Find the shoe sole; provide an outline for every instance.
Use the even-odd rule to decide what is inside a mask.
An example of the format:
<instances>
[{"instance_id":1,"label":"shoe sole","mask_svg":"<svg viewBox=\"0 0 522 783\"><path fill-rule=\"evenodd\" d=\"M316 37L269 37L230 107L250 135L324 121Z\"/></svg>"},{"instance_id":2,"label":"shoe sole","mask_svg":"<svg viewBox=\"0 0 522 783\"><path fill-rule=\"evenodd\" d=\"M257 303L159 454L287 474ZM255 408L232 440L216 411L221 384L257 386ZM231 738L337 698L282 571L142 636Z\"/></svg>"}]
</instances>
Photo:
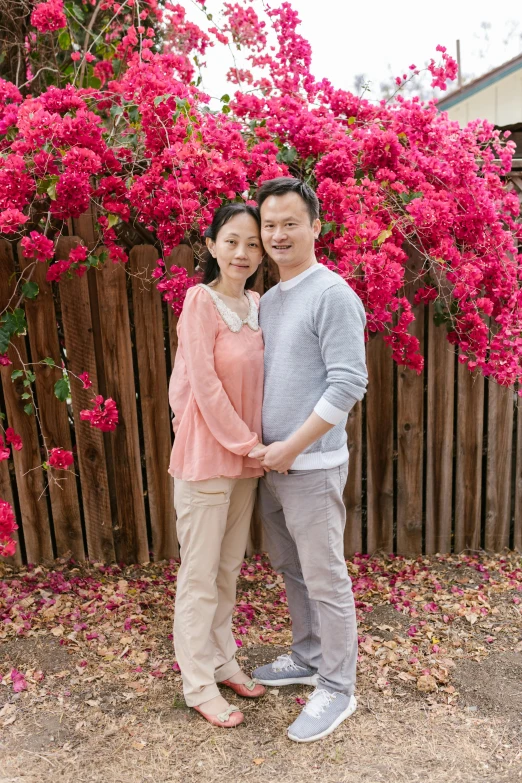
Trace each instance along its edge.
<instances>
[{"instance_id":1,"label":"shoe sole","mask_svg":"<svg viewBox=\"0 0 522 783\"><path fill-rule=\"evenodd\" d=\"M267 680L254 677L256 682L262 685L272 687L279 687L287 685L296 685L296 684L316 686L318 682L318 676L317 674L310 677L293 678L289 678L274 680Z\"/></svg>"},{"instance_id":2,"label":"shoe sole","mask_svg":"<svg viewBox=\"0 0 522 783\"><path fill-rule=\"evenodd\" d=\"M305 743L319 740L331 734L339 725L356 711L357 707L357 701L354 695L352 696L348 706L345 711L338 716L338 717L327 729L320 733L311 737L305 738L300 738L289 733L287 735L290 740L300 743Z\"/></svg>"}]
</instances>

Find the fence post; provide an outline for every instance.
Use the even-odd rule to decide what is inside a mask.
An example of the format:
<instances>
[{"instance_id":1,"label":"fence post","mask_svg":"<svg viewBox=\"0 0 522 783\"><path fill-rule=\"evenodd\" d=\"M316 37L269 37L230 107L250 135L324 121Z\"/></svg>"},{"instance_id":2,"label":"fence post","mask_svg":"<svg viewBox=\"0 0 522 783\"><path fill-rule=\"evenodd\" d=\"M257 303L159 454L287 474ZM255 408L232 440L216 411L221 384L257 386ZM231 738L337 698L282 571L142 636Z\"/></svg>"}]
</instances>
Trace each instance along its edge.
<instances>
[{"instance_id":1,"label":"fence post","mask_svg":"<svg viewBox=\"0 0 522 783\"><path fill-rule=\"evenodd\" d=\"M88 556L92 561L113 562L115 557L105 446L103 433L90 426L89 422L80 419L80 411L92 407L91 401L95 393L99 393L100 387L97 368L88 277L96 272L90 269L81 279L75 275L70 279L63 280L59 285L60 299L68 368L77 376L87 371L93 384L92 389L84 389L82 384L73 379L71 383L71 393L80 475L82 505L85 521ZM77 237L63 237L57 243L56 256L58 260L67 258L71 250L82 241Z\"/></svg>"},{"instance_id":2,"label":"fence post","mask_svg":"<svg viewBox=\"0 0 522 783\"><path fill-rule=\"evenodd\" d=\"M376 334L369 342L367 350L368 379L368 391L366 399L367 424L366 428L367 440L367 551L371 554L379 550L386 552L393 552L393 428L394 403L393 382L393 361L388 347L384 342L381 334Z\"/></svg>"},{"instance_id":3,"label":"fence post","mask_svg":"<svg viewBox=\"0 0 522 783\"><path fill-rule=\"evenodd\" d=\"M39 293L35 300L25 300L25 308L32 362L37 363L50 356L59 369L62 364L56 324L56 315L52 287L46 280L46 265L24 258L20 245L18 251L19 264L22 273L33 265L31 280L39 286ZM67 471L61 471L58 475L59 485L52 477L49 482L49 489L57 554L59 556L70 554L77 560L84 560L85 556L76 481L73 467ZM40 408L40 426L48 450L59 446L71 452L72 446L68 415L66 405L58 400L54 393L54 383L61 378L61 371L42 364L35 371L35 386Z\"/></svg>"},{"instance_id":4,"label":"fence post","mask_svg":"<svg viewBox=\"0 0 522 783\"><path fill-rule=\"evenodd\" d=\"M170 559L179 556L179 548L177 543L173 499L173 482L167 471L171 448L171 424L167 394L167 381L161 296L150 276L159 256L154 246L142 245L131 249L129 263L131 272L135 337L139 383L139 397L144 441L148 499L152 534L154 560Z\"/></svg>"},{"instance_id":5,"label":"fence post","mask_svg":"<svg viewBox=\"0 0 522 783\"><path fill-rule=\"evenodd\" d=\"M442 327L436 327L433 321L433 304L430 304L428 336L427 459L426 518L426 538L425 549L427 554L451 552L452 516L453 439L455 368L455 351L446 338L446 330Z\"/></svg>"},{"instance_id":6,"label":"fence post","mask_svg":"<svg viewBox=\"0 0 522 783\"><path fill-rule=\"evenodd\" d=\"M13 365L0 367L8 423L23 439L23 448L13 454L17 486L27 558L30 563L39 563L53 559L50 524L45 494L46 488L44 484L41 455L35 414L27 415L23 410L28 401L20 399L25 390L22 377L12 382L11 375L13 371L22 369L22 362L27 363L27 353L24 337L13 337L7 354ZM4 240L0 240L0 311L8 304L14 291L15 267L11 245Z\"/></svg>"}]
</instances>

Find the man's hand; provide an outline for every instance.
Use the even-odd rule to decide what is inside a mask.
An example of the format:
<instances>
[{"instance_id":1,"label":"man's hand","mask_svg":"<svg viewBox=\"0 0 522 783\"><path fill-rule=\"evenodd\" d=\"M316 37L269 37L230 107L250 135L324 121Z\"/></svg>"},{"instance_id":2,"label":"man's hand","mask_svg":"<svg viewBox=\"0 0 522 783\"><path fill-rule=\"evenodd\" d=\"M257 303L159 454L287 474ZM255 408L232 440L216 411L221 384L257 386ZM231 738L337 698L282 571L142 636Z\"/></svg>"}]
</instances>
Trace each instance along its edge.
<instances>
[{"instance_id":1,"label":"man's hand","mask_svg":"<svg viewBox=\"0 0 522 783\"><path fill-rule=\"evenodd\" d=\"M275 442L265 448L265 452L261 462L265 470L274 470L280 473L286 473L291 467L298 455L291 446L288 441Z\"/></svg>"}]
</instances>

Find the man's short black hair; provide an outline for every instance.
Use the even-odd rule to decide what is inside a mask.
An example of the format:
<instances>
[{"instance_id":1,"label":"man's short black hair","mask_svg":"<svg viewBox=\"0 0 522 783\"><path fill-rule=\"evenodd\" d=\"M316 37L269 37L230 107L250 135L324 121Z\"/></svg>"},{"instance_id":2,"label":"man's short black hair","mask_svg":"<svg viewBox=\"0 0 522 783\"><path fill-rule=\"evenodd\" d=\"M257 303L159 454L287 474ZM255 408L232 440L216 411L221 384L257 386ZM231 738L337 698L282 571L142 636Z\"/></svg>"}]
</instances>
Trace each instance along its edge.
<instances>
[{"instance_id":1,"label":"man's short black hair","mask_svg":"<svg viewBox=\"0 0 522 783\"><path fill-rule=\"evenodd\" d=\"M298 194L305 203L310 217L311 225L319 216L320 209L318 199L312 188L304 182L296 178L290 177L278 177L264 182L257 191L257 200L259 209L269 196L281 196L293 192Z\"/></svg>"}]
</instances>

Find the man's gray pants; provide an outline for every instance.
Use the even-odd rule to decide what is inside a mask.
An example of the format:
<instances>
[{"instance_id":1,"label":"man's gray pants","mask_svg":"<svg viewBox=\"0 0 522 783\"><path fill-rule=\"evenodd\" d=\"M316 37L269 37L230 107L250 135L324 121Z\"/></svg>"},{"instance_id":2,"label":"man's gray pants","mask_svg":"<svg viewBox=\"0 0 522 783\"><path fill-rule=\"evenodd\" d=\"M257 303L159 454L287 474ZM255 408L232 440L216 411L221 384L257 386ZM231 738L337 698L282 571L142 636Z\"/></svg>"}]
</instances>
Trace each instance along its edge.
<instances>
[{"instance_id":1,"label":"man's gray pants","mask_svg":"<svg viewBox=\"0 0 522 783\"><path fill-rule=\"evenodd\" d=\"M355 608L351 582L344 557L343 537L346 520L343 492L347 477L347 464L335 468L300 471L291 471L286 475L271 471L259 483L259 505L264 527L265 543L273 568L284 576L288 604L293 630L292 657L294 661L318 671L319 676L318 687L352 696L355 685L358 641Z\"/></svg>"}]
</instances>

